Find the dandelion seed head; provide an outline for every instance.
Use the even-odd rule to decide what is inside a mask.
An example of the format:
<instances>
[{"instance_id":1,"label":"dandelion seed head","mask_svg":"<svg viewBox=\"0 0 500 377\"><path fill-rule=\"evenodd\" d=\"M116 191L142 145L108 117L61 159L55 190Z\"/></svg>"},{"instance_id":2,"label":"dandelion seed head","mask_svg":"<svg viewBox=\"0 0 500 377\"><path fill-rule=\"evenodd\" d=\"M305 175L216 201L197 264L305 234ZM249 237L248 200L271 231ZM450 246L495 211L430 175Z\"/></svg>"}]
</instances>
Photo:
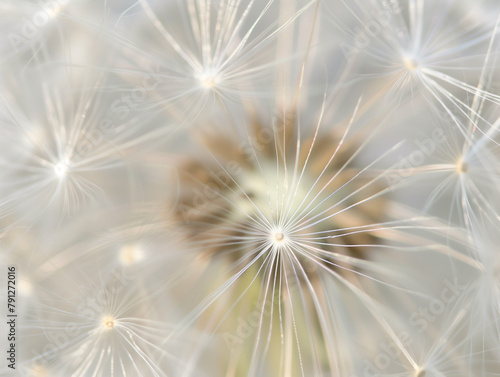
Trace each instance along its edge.
<instances>
[{"instance_id":1,"label":"dandelion seed head","mask_svg":"<svg viewBox=\"0 0 500 377\"><path fill-rule=\"evenodd\" d=\"M194 239L205 234L206 251L211 254L231 255L230 259L253 255L260 245L265 245L268 251L285 251L304 264L312 265L311 259L327 264L329 268L335 268L340 264L327 261L329 256L319 256L323 249L334 248L336 253L362 259L366 258L366 246L378 243L376 236L370 232L356 231L356 227L360 227L367 223L380 221L386 199L375 194L380 188L378 182L370 185L369 190L358 196L355 188L366 184L366 177L353 177L351 166L344 166L358 147L357 141L352 140L332 152L332 145L337 145L340 139L339 134L329 134L314 141L311 136L306 137L298 144L296 128L291 116L282 122L287 137L282 140L280 136L272 140L260 141L257 137L249 152L238 146L225 152L217 165L227 165L226 160L238 162L241 172L236 175L221 171L214 165L209 174L201 175L199 171L206 171L206 165L192 161L186 167L189 176L199 179L196 183L204 185L208 194L214 194L207 188L216 189L215 199L201 206L197 206L197 199L188 194L182 197L178 215L185 219L186 212L190 214L189 220L195 223L192 230ZM204 141L216 156L220 149L220 138L216 140L209 137ZM255 135L262 134L267 127L265 123L255 122ZM225 145L238 145L233 140L227 140ZM374 194L365 204L362 199ZM308 248L305 257L302 251L304 247ZM186 185L193 186L187 180ZM344 189L348 184L352 188Z\"/></svg>"}]
</instances>

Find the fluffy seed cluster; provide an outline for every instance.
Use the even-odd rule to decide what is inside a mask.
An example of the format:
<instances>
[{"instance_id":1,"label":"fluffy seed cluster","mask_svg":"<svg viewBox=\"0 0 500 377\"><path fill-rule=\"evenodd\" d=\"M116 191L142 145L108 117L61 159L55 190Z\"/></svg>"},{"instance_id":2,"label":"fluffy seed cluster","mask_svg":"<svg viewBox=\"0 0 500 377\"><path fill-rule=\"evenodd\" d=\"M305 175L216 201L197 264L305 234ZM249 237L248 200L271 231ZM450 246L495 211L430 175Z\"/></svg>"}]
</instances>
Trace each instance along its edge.
<instances>
[{"instance_id":1,"label":"fluffy seed cluster","mask_svg":"<svg viewBox=\"0 0 500 377\"><path fill-rule=\"evenodd\" d=\"M4 341L8 356L0 365L0 374L33 377L299 376L386 377L497 376L500 369L500 134L500 6L497 1L433 0L167 0L84 0L0 0L0 241L1 283L8 292L2 305L9 314Z\"/></svg>"}]
</instances>

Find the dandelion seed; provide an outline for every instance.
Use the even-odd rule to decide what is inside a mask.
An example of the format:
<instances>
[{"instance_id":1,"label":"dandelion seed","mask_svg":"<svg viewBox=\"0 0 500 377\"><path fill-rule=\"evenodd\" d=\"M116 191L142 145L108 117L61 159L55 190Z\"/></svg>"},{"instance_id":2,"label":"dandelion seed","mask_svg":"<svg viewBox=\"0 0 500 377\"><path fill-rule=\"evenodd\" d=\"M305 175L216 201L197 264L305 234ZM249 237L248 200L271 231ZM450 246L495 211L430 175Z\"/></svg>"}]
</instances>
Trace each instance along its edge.
<instances>
[{"instance_id":1,"label":"dandelion seed","mask_svg":"<svg viewBox=\"0 0 500 377\"><path fill-rule=\"evenodd\" d=\"M108 139L115 131L109 128L114 122L110 115L103 116L100 112L108 107L104 101L100 101L102 94L98 94L95 88L90 91L67 94L59 93L48 94L50 90L47 80L36 80L28 86L26 81L36 74L45 75L55 74L50 67L41 64L27 77L9 77L5 87L12 88L12 95L1 97L0 104L2 110L0 114L6 133L1 146L8 148L9 154L1 155L0 160L4 176L0 185L3 197L0 203L0 212L3 216L7 215L20 222L31 219L32 223L53 221L57 223L68 215L84 210L99 200L103 200L105 187L109 184L105 171L115 171L118 177L126 178L122 156L124 149L133 147L137 142L130 142L128 132L122 132L120 137L112 142L112 147ZM41 110L30 109L27 103L35 103ZM65 84L70 85L71 81L69 77ZM82 117L82 113L88 112L88 116ZM44 98L42 102L36 102L40 98Z\"/></svg>"},{"instance_id":2,"label":"dandelion seed","mask_svg":"<svg viewBox=\"0 0 500 377\"><path fill-rule=\"evenodd\" d=\"M485 21L486 17L475 19L471 18L468 10L462 9L460 2L426 1L391 2L379 1L368 7L362 7L357 3L342 2L347 8L357 27L351 29L348 22L335 19L338 9L328 7L332 21L346 37L349 48L345 52L346 58L354 64L359 60L370 64L369 77L379 77L379 81L375 83L375 96L381 97L392 106L396 103L421 97L434 109L440 109L451 115L457 113L476 113L477 107L467 105L467 97L473 95L484 102L499 106L500 98L496 93L488 91L485 87L491 79L487 71L498 56L498 23L500 19ZM464 33L462 28L466 25L468 32ZM462 75L466 70L468 75Z\"/></svg>"},{"instance_id":3,"label":"dandelion seed","mask_svg":"<svg viewBox=\"0 0 500 377\"><path fill-rule=\"evenodd\" d=\"M266 96L271 87L272 77L278 65L276 58L277 41L286 30L306 17L317 0L307 0L290 3L286 6L275 0L243 2L235 0L220 0L214 1L192 0L174 5L162 5L140 0L136 4L143 11L135 15L139 19L141 14L145 17L143 29L147 30L148 24L154 27L154 35L147 39L155 43L151 46L147 43L132 43L121 35L109 32L109 37L120 47L126 66L115 70L127 80L139 79L138 83L151 98L140 105L154 110L168 108L174 114L189 114L193 120L205 107L214 108L215 102L208 102L214 97L223 103L234 103L247 96ZM295 59L298 54L299 44L295 44L295 51L290 51L287 56L279 56L279 61ZM148 72L144 70L144 66L151 67ZM119 23L123 23L124 13ZM137 63L130 65L130 61Z\"/></svg>"},{"instance_id":4,"label":"dandelion seed","mask_svg":"<svg viewBox=\"0 0 500 377\"><path fill-rule=\"evenodd\" d=\"M497 134L496 125L489 125L488 118L492 115L488 115L485 106L479 122L484 130L487 126L489 131L481 136L477 137L478 129L474 127L472 116L455 117L449 121L461 124L448 130L447 138L437 147L430 163L414 169L415 174L420 183L424 179L428 182L434 182L432 192L428 194L428 199L424 209L428 210L439 200L442 207L445 202L448 202L446 217L460 222L462 226L472 231L470 235L470 241L474 243L475 233L481 223L487 218L492 221L498 217L499 210L495 204L496 191L492 191L492 187L497 187L499 178L496 157L498 146L495 140ZM462 129L468 129L467 133L462 133Z\"/></svg>"},{"instance_id":5,"label":"dandelion seed","mask_svg":"<svg viewBox=\"0 0 500 377\"><path fill-rule=\"evenodd\" d=\"M101 285L86 281L93 288L89 291L75 288L81 297L66 296L72 287L68 287L57 292L51 292L52 297L46 301L42 299L37 304L44 308L44 314L36 316L36 319L27 321L26 326L36 328L43 325L47 343L58 338L57 346L50 350L53 356L49 359L43 348L37 359L38 364L46 364L50 360L54 360L50 364L56 371L61 373L69 369L74 376L85 376L91 373L96 376L127 376L129 370L139 370L158 377L166 376L164 369L170 368L164 360L171 360L169 353L157 346L168 337L168 327L165 322L153 319L160 308L154 308L151 300L159 293L155 291L149 292L123 281L114 279ZM76 336L68 337L64 331L66 323L71 323L75 326L73 332Z\"/></svg>"},{"instance_id":6,"label":"dandelion seed","mask_svg":"<svg viewBox=\"0 0 500 377\"><path fill-rule=\"evenodd\" d=\"M370 261L371 252L385 249L384 241L409 237L400 227L404 223L388 221L389 192L380 179L382 175L365 175L367 168L356 166L355 158L364 145L357 137L350 138L331 127L321 134L323 123L319 122L309 135L299 134L297 116L287 115L274 121L269 133L264 122L253 120L254 133L247 136L250 144L206 136L202 139L215 163L187 161L181 183L183 188L177 211L178 219L183 219L193 238L193 247L200 250L208 264L220 266L216 281L224 277L186 319L187 324L225 309L221 301L228 300L234 303L217 325L230 334L231 326L238 326L238 321L230 316L233 310L244 318L249 315L243 302L254 299L271 301L272 314L264 314L263 304L257 304L255 311L258 316L250 337L255 341L253 345L243 339L227 337L228 346L252 355L249 365L237 355L234 362L244 370L258 371L271 352L283 352L290 346L299 361L283 358L274 371L281 376L288 368L301 371L319 364L335 374L342 370L339 353L346 339L332 335L340 330L330 319L342 315L320 301L319 296L329 296L329 289L351 291L363 304L373 309L370 297L355 288L358 278L379 280L370 274L384 267ZM305 344L328 348L325 358L307 348ZM379 326L383 321L374 308L371 313ZM221 145L237 145L232 149L220 149ZM306 336L295 328L308 328ZM205 193L210 199L206 199L198 193ZM258 137L265 134L273 137Z\"/></svg>"}]
</instances>

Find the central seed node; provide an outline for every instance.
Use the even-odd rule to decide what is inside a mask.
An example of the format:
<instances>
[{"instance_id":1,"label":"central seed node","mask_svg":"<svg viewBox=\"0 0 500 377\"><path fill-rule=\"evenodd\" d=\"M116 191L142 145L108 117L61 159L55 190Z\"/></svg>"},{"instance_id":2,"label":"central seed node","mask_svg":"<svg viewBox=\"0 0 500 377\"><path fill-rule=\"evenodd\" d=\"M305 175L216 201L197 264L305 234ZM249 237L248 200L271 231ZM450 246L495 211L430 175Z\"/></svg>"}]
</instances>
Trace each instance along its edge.
<instances>
[{"instance_id":1,"label":"central seed node","mask_svg":"<svg viewBox=\"0 0 500 377\"><path fill-rule=\"evenodd\" d=\"M113 318L109 317L105 317L103 320L103 324L105 329L109 330L114 328L115 324L115 320Z\"/></svg>"},{"instance_id":2,"label":"central seed node","mask_svg":"<svg viewBox=\"0 0 500 377\"><path fill-rule=\"evenodd\" d=\"M426 375L426 371L423 369L418 370L416 371L416 375L414 376L419 377L425 377Z\"/></svg>"},{"instance_id":3,"label":"central seed node","mask_svg":"<svg viewBox=\"0 0 500 377\"><path fill-rule=\"evenodd\" d=\"M212 74L204 74L200 76L199 75L199 79L202 87L206 88L204 89L209 89L214 88L217 82L217 78L216 75Z\"/></svg>"},{"instance_id":4,"label":"central seed node","mask_svg":"<svg viewBox=\"0 0 500 377\"><path fill-rule=\"evenodd\" d=\"M65 176L69 169L68 162L64 161L61 161L54 166L54 171L57 177L61 178Z\"/></svg>"},{"instance_id":5,"label":"central seed node","mask_svg":"<svg viewBox=\"0 0 500 377\"><path fill-rule=\"evenodd\" d=\"M280 242L284 240L284 236L283 233L279 232L276 232L274 235L274 237L275 241Z\"/></svg>"},{"instance_id":6,"label":"central seed node","mask_svg":"<svg viewBox=\"0 0 500 377\"><path fill-rule=\"evenodd\" d=\"M420 65L417 59L414 57L410 55L406 55L404 56L403 57L403 63L406 68L410 71L414 71L418 69Z\"/></svg>"},{"instance_id":7,"label":"central seed node","mask_svg":"<svg viewBox=\"0 0 500 377\"><path fill-rule=\"evenodd\" d=\"M468 172L469 170L469 164L467 162L463 161L459 161L457 168L458 172L464 174Z\"/></svg>"}]
</instances>

